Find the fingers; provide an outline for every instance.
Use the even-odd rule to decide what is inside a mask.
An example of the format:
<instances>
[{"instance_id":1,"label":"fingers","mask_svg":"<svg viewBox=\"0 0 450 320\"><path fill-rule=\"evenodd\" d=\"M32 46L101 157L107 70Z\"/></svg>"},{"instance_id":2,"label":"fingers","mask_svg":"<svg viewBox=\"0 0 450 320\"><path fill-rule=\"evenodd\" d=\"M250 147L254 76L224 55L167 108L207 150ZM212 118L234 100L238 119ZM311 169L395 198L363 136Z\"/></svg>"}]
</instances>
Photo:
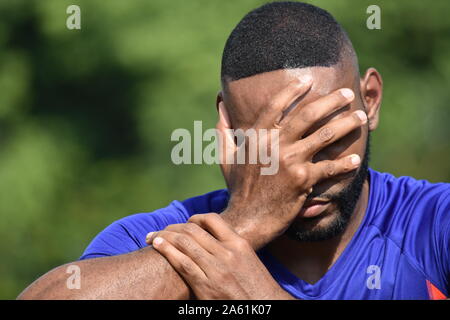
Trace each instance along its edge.
<instances>
[{"instance_id":1,"label":"fingers","mask_svg":"<svg viewBox=\"0 0 450 320\"><path fill-rule=\"evenodd\" d=\"M203 275L206 277L208 273L212 271L211 269L214 265L213 256L208 252L192 238L184 234L165 230L158 232L158 236L154 238L152 243L153 247L166 257L170 263L174 262L174 268L180 269L186 273L195 273L199 276ZM199 272L198 268L203 272Z\"/></svg>"},{"instance_id":2,"label":"fingers","mask_svg":"<svg viewBox=\"0 0 450 320\"><path fill-rule=\"evenodd\" d=\"M296 100L307 92L310 88L312 84L312 77L309 75L305 75L299 79L292 80L287 87L279 93L275 95L262 112L256 122L255 127L260 128L271 128L277 123L281 120L284 111L292 105Z\"/></svg>"},{"instance_id":3,"label":"fingers","mask_svg":"<svg viewBox=\"0 0 450 320\"><path fill-rule=\"evenodd\" d=\"M358 128L367 123L367 116L364 111L358 110L343 118L334 120L330 122L309 136L294 143L292 147L293 153L297 154L296 160L302 159L303 160L309 160L319 151Z\"/></svg>"},{"instance_id":4,"label":"fingers","mask_svg":"<svg viewBox=\"0 0 450 320\"><path fill-rule=\"evenodd\" d=\"M194 223L198 225L202 228L207 231L215 238L220 242L225 241L232 241L239 237L235 231L221 218L219 214L215 213L208 213L206 214L199 214L191 216L188 222Z\"/></svg>"},{"instance_id":5,"label":"fingers","mask_svg":"<svg viewBox=\"0 0 450 320\"><path fill-rule=\"evenodd\" d=\"M209 233L203 229L198 225L194 223L189 222L187 223L183 223L170 225L164 230L178 233L187 235L193 239L209 253L214 255L221 254L223 250L223 248L219 242ZM146 240L147 244L151 244L156 237L160 236L160 232L152 232L147 235Z\"/></svg>"},{"instance_id":6,"label":"fingers","mask_svg":"<svg viewBox=\"0 0 450 320\"><path fill-rule=\"evenodd\" d=\"M349 172L358 168L361 161L360 157L356 154L352 154L352 155L335 160L326 160L315 163L310 163L311 169L311 182L309 183L315 184L321 180L333 177L337 175Z\"/></svg>"},{"instance_id":7,"label":"fingers","mask_svg":"<svg viewBox=\"0 0 450 320\"><path fill-rule=\"evenodd\" d=\"M344 89L340 89L328 95L318 99L300 108L295 108L279 123L282 128L284 137L289 140L293 141L297 140L307 132L314 124L347 105L355 98L352 90L345 87Z\"/></svg>"},{"instance_id":8,"label":"fingers","mask_svg":"<svg viewBox=\"0 0 450 320\"><path fill-rule=\"evenodd\" d=\"M205 281L203 280L207 279L206 275L200 267L189 257L183 253L167 240L160 237L156 237L153 242L153 247L165 257L171 265L191 286L193 282Z\"/></svg>"}]
</instances>

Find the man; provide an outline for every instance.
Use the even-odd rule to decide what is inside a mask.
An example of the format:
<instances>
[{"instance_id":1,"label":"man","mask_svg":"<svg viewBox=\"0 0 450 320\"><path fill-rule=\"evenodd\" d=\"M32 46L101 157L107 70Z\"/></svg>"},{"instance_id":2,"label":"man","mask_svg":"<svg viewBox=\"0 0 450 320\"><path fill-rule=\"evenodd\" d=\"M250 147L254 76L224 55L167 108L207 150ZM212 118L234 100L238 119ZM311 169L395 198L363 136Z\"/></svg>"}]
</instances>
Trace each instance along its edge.
<instances>
[{"instance_id":1,"label":"man","mask_svg":"<svg viewBox=\"0 0 450 320\"><path fill-rule=\"evenodd\" d=\"M79 261L52 270L33 283L21 294L19 298L51 298L181 299L443 299L450 294L450 184L433 184L408 177L397 178L368 168L370 132L377 128L382 94L381 75L373 67L360 76L356 54L345 31L326 11L308 4L289 2L279 2L265 5L247 14L232 32L225 46L222 62L222 90L216 99L219 118L217 129L226 140L226 147L234 152L249 147L245 144L237 146L229 129L277 129L279 133L279 171L272 175L260 175L261 164L220 164L228 189L216 191L180 202L175 200L167 207L153 212L129 216L110 225L93 240ZM74 264L80 268L81 286L76 290L67 289L67 267Z\"/></svg>"}]
</instances>

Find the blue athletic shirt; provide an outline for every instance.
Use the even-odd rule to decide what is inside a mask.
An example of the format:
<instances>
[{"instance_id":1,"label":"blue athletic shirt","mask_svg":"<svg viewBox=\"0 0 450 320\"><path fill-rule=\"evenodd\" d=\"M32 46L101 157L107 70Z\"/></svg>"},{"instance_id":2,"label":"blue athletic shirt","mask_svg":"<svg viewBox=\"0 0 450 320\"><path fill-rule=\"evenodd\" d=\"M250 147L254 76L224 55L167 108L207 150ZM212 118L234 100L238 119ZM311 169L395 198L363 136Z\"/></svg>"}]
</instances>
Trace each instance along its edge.
<instances>
[{"instance_id":1,"label":"blue athletic shirt","mask_svg":"<svg viewBox=\"0 0 450 320\"><path fill-rule=\"evenodd\" d=\"M263 248L256 253L277 282L294 297L304 299L442 299L449 297L450 287L450 183L433 183L423 180L416 180L410 177L399 177L369 169L369 201L364 218L352 239L338 259L320 280L313 284L309 284L293 274ZM183 201L174 201L166 207L150 213L135 214L116 221L95 237L80 259L86 259L124 254L146 247L145 238L148 232L161 230L170 224L185 223L191 215L212 212L221 213L226 207L229 195L226 189L215 191Z\"/></svg>"}]
</instances>

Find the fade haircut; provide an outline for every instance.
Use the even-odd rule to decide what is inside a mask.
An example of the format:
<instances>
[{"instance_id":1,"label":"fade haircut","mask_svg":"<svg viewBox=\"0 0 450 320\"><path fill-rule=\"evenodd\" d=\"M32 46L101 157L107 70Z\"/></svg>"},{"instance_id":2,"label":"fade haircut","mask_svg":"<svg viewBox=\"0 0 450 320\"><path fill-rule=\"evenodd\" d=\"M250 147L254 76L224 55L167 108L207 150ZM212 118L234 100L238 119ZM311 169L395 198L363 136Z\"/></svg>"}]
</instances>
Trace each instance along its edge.
<instances>
[{"instance_id":1,"label":"fade haircut","mask_svg":"<svg viewBox=\"0 0 450 320\"><path fill-rule=\"evenodd\" d=\"M282 69L288 69L318 66L328 67L336 65L345 53L349 53L356 58L352 45L345 31L340 25L327 11L309 4L298 2L273 2L264 5L250 12L239 22L230 35L225 45L222 58L221 75L222 82L232 81L262 73Z\"/></svg>"}]
</instances>

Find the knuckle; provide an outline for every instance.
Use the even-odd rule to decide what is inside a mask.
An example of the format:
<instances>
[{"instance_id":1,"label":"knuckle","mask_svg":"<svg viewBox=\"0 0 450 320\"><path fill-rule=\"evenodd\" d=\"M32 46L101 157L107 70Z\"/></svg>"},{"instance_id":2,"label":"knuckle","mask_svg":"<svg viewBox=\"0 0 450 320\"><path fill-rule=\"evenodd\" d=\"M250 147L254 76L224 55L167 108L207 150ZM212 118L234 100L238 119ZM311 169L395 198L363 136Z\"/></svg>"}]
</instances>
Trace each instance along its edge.
<instances>
[{"instance_id":1,"label":"knuckle","mask_svg":"<svg viewBox=\"0 0 450 320\"><path fill-rule=\"evenodd\" d=\"M204 256L201 251L197 248L192 248L192 254L191 252L192 258L195 261L199 261L204 259Z\"/></svg>"},{"instance_id":2,"label":"knuckle","mask_svg":"<svg viewBox=\"0 0 450 320\"><path fill-rule=\"evenodd\" d=\"M320 141L325 142L330 140L334 135L334 133L332 129L328 127L324 127L319 130L319 137Z\"/></svg>"},{"instance_id":3,"label":"knuckle","mask_svg":"<svg viewBox=\"0 0 450 320\"><path fill-rule=\"evenodd\" d=\"M297 168L296 173L297 179L298 177L299 182L304 182L308 180L308 172L306 168L302 166L302 167Z\"/></svg>"},{"instance_id":4,"label":"knuckle","mask_svg":"<svg viewBox=\"0 0 450 320\"><path fill-rule=\"evenodd\" d=\"M153 237L153 241L156 237L159 237L165 239L170 239L171 237L171 232L168 232L168 231L164 229L165 230L158 231L156 235Z\"/></svg>"},{"instance_id":5,"label":"knuckle","mask_svg":"<svg viewBox=\"0 0 450 320\"><path fill-rule=\"evenodd\" d=\"M182 247L186 248L190 247L191 243L190 242L190 238L187 236L182 234L176 233L178 234L175 234L173 239L175 243Z\"/></svg>"},{"instance_id":6,"label":"knuckle","mask_svg":"<svg viewBox=\"0 0 450 320\"><path fill-rule=\"evenodd\" d=\"M205 221L207 225L211 226L219 224L224 223L224 221L220 214L216 213L208 213L205 218Z\"/></svg>"},{"instance_id":7,"label":"knuckle","mask_svg":"<svg viewBox=\"0 0 450 320\"><path fill-rule=\"evenodd\" d=\"M302 143L301 151L305 154L309 154L313 152L314 150L314 146L313 142L309 139L305 139Z\"/></svg>"},{"instance_id":8,"label":"knuckle","mask_svg":"<svg viewBox=\"0 0 450 320\"><path fill-rule=\"evenodd\" d=\"M324 167L324 172L326 176L331 177L329 176L334 176L336 173L336 167L334 163L330 161L326 163Z\"/></svg>"},{"instance_id":9,"label":"knuckle","mask_svg":"<svg viewBox=\"0 0 450 320\"><path fill-rule=\"evenodd\" d=\"M303 121L307 123L311 123L316 121L315 116L315 112L309 108L305 108L301 111L300 116L300 117Z\"/></svg>"},{"instance_id":10,"label":"knuckle","mask_svg":"<svg viewBox=\"0 0 450 320\"><path fill-rule=\"evenodd\" d=\"M197 223L201 218L201 214L194 214L196 215L192 215L188 220L188 222L195 223Z\"/></svg>"},{"instance_id":11,"label":"knuckle","mask_svg":"<svg viewBox=\"0 0 450 320\"><path fill-rule=\"evenodd\" d=\"M220 219L219 214L215 213L206 213L208 214L204 214L205 220L213 222L218 221L216 220Z\"/></svg>"},{"instance_id":12,"label":"knuckle","mask_svg":"<svg viewBox=\"0 0 450 320\"><path fill-rule=\"evenodd\" d=\"M180 272L185 274L189 274L193 273L193 268L192 264L188 261L186 260L182 260L179 265L180 271Z\"/></svg>"},{"instance_id":13,"label":"knuckle","mask_svg":"<svg viewBox=\"0 0 450 320\"><path fill-rule=\"evenodd\" d=\"M187 223L185 224L183 229L185 233L190 234L188 235L195 234L198 230L198 226L196 224L192 223Z\"/></svg>"},{"instance_id":14,"label":"knuckle","mask_svg":"<svg viewBox=\"0 0 450 320\"><path fill-rule=\"evenodd\" d=\"M177 230L180 226L180 224L170 224L172 225L168 225L164 230L168 231L172 231Z\"/></svg>"},{"instance_id":15,"label":"knuckle","mask_svg":"<svg viewBox=\"0 0 450 320\"><path fill-rule=\"evenodd\" d=\"M304 84L303 83L299 78L296 78L288 82L288 88L298 89L303 87Z\"/></svg>"},{"instance_id":16,"label":"knuckle","mask_svg":"<svg viewBox=\"0 0 450 320\"><path fill-rule=\"evenodd\" d=\"M280 158L280 162L285 165L292 163L292 161L295 157L295 153L288 151L290 152L286 151L288 152L283 153Z\"/></svg>"},{"instance_id":17,"label":"knuckle","mask_svg":"<svg viewBox=\"0 0 450 320\"><path fill-rule=\"evenodd\" d=\"M231 263L235 260L235 256L234 252L230 250L225 250L223 254L223 258L226 263Z\"/></svg>"},{"instance_id":18,"label":"knuckle","mask_svg":"<svg viewBox=\"0 0 450 320\"><path fill-rule=\"evenodd\" d=\"M275 112L279 109L279 105L277 101L275 100L273 100L268 103L267 108L268 112Z\"/></svg>"},{"instance_id":19,"label":"knuckle","mask_svg":"<svg viewBox=\"0 0 450 320\"><path fill-rule=\"evenodd\" d=\"M236 239L235 244L235 248L237 251L238 252L244 252L250 249L250 245L247 240L241 237L240 237Z\"/></svg>"}]
</instances>

